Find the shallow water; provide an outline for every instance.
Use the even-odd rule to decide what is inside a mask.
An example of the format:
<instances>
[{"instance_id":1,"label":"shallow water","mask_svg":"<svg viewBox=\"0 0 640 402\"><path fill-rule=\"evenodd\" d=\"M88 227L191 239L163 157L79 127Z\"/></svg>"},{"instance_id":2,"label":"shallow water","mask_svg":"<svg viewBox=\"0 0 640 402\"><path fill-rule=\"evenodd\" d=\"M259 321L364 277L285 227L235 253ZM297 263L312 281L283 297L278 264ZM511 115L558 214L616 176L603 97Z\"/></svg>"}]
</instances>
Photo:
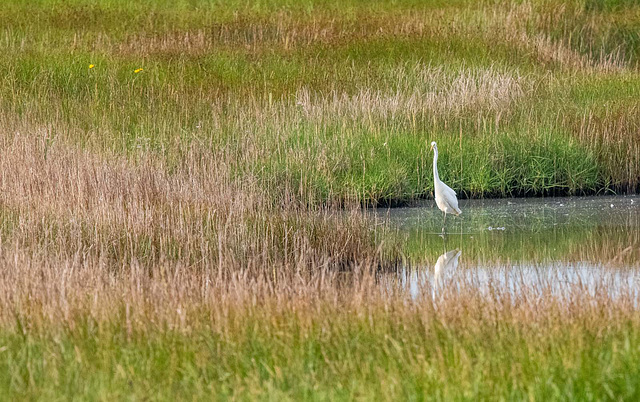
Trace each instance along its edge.
<instances>
[{"instance_id":1,"label":"shallow water","mask_svg":"<svg viewBox=\"0 0 640 402\"><path fill-rule=\"evenodd\" d=\"M516 293L525 288L561 296L570 289L575 291L576 287L586 294L595 295L599 293L637 295L640 285L640 196L603 196L589 197L483 200L461 200L460 205L463 212L460 218L447 216L446 236L441 236L442 214L431 200L417 207L382 210L375 212L376 219L390 222L400 239L405 261L396 273L386 275L382 282L398 284L414 296L426 291L435 298L446 291L471 287L488 292L498 289Z\"/></svg>"}]
</instances>

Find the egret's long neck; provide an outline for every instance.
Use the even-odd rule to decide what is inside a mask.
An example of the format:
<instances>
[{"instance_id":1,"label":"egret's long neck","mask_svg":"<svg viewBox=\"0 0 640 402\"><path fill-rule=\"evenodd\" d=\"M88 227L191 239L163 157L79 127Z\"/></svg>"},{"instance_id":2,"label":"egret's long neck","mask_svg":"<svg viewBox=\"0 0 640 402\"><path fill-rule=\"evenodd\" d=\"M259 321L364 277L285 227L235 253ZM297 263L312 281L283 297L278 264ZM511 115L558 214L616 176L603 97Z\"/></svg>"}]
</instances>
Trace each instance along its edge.
<instances>
[{"instance_id":1,"label":"egret's long neck","mask_svg":"<svg viewBox=\"0 0 640 402\"><path fill-rule=\"evenodd\" d=\"M437 165L438 156L438 152L437 148L434 148L433 168L434 181L439 181L439 177Z\"/></svg>"}]
</instances>

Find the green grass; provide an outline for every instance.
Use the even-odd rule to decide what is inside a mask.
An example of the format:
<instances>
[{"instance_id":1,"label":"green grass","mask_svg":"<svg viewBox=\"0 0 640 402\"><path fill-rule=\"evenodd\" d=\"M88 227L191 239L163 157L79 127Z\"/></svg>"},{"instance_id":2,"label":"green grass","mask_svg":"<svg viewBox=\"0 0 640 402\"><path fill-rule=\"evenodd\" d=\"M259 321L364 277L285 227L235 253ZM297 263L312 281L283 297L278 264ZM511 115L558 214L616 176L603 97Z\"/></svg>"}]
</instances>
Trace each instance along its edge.
<instances>
[{"instance_id":1,"label":"green grass","mask_svg":"<svg viewBox=\"0 0 640 402\"><path fill-rule=\"evenodd\" d=\"M629 106L640 95L637 56L637 7L631 3L572 2L565 9L553 2L517 4L417 2L382 3L282 2L237 3L75 2L55 7L49 2L9 2L0 14L4 29L0 114L9 125L48 126L54 137L86 148L133 155L151 150L173 164L193 141L209 143L214 149L237 144L237 174L255 173L258 163L266 191L279 195L282 176L295 186L305 177L305 203L343 203L354 199L364 203L399 203L431 193L425 141L439 140L443 156L442 171L454 188L467 197L591 193L637 191L640 155L635 147L621 164L611 154L636 142L634 110L624 109L623 123L608 130L580 127L581 120L606 114L612 102ZM260 156L236 141L239 134L246 133L271 152ZM307 94L319 117L307 115L299 105L301 91ZM334 158L338 167L318 170L319 152ZM402 104L412 98L434 98L411 111ZM515 82L494 95L486 91L506 78ZM595 141L616 141L616 149L595 145ZM385 159L379 151L385 141L389 148ZM369 95L361 105L354 104L364 93ZM600 54L611 55L612 68ZM394 100L400 102L398 110L391 112ZM588 154L587 161L574 156ZM494 103L513 95L513 100Z\"/></svg>"},{"instance_id":2,"label":"green grass","mask_svg":"<svg viewBox=\"0 0 640 402\"><path fill-rule=\"evenodd\" d=\"M0 331L2 350L0 386L5 397L25 399L56 399L63 395L92 400L137 399L171 400L177 399L265 399L291 400L410 399L425 400L460 399L629 400L637 398L639 390L637 360L640 356L640 337L636 317L618 318L614 326L601 328L586 316L571 319L559 328L561 316L553 315L536 323L522 324L500 314L493 320L470 319L478 326L474 327L423 317L418 311L408 312L401 308L385 312L374 307L360 318L337 311L326 311L327 316L269 312L268 318L251 314L228 329L198 328L185 333L168 329L127 333L124 319L105 327L88 319L69 329L54 329L24 335L18 331Z\"/></svg>"},{"instance_id":3,"label":"green grass","mask_svg":"<svg viewBox=\"0 0 640 402\"><path fill-rule=\"evenodd\" d=\"M385 295L371 273L387 268L385 257L398 261L400 248L416 261L424 251L439 255L440 239L401 238L362 219L361 205L398 205L432 195L432 157L425 142L438 141L440 175L463 198L637 192L640 187L640 29L640 6L629 0L442 1L286 0L242 1L9 0L0 6L0 266L0 374L0 396L15 399L319 399L412 399L637 399L640 322L633 293L620 300L587 296L574 287L569 302L539 296L546 290L485 296L464 288L446 303L435 307L430 297L411 301L396 288ZM542 231L537 243L514 238L501 242L485 239L465 250L465 258L480 258L488 246L506 258L524 254L539 259L614 253L628 247L629 234L598 227L594 232ZM603 249L585 250L579 245L596 232ZM535 247L557 243L555 255L539 255Z\"/></svg>"}]
</instances>

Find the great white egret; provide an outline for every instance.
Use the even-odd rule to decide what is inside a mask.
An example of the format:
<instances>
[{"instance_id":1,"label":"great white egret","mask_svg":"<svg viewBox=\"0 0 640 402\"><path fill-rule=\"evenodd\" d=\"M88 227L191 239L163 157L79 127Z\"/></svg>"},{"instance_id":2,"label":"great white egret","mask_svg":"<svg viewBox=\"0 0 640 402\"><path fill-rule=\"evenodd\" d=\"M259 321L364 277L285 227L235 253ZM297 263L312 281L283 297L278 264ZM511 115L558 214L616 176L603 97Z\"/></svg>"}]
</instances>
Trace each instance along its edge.
<instances>
[{"instance_id":1,"label":"great white egret","mask_svg":"<svg viewBox=\"0 0 640 402\"><path fill-rule=\"evenodd\" d=\"M458 207L458 201L456 196L456 192L440 180L437 166L438 154L438 150L436 142L432 141L430 150L434 150L433 165L434 187L435 200L438 207L444 213L442 233L445 233L446 219L447 214L453 214L457 216L463 212Z\"/></svg>"}]
</instances>

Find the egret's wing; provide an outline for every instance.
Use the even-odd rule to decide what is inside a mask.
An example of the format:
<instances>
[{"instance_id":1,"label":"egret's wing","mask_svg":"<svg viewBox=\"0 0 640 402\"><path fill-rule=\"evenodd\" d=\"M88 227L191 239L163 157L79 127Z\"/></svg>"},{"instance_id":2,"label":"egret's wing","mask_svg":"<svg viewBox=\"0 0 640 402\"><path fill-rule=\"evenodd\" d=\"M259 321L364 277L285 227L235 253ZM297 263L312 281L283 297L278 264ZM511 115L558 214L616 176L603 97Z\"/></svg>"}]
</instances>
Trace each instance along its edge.
<instances>
[{"instance_id":1,"label":"egret's wing","mask_svg":"<svg viewBox=\"0 0 640 402\"><path fill-rule=\"evenodd\" d=\"M456 196L456 192L444 183L441 183L441 191L444 197L449 204L457 213L461 213L458 206L458 201Z\"/></svg>"},{"instance_id":2,"label":"egret's wing","mask_svg":"<svg viewBox=\"0 0 640 402\"><path fill-rule=\"evenodd\" d=\"M442 182L441 184L442 188L442 192L449 197L451 197L455 198L457 194L456 193L454 190L444 183Z\"/></svg>"}]
</instances>

